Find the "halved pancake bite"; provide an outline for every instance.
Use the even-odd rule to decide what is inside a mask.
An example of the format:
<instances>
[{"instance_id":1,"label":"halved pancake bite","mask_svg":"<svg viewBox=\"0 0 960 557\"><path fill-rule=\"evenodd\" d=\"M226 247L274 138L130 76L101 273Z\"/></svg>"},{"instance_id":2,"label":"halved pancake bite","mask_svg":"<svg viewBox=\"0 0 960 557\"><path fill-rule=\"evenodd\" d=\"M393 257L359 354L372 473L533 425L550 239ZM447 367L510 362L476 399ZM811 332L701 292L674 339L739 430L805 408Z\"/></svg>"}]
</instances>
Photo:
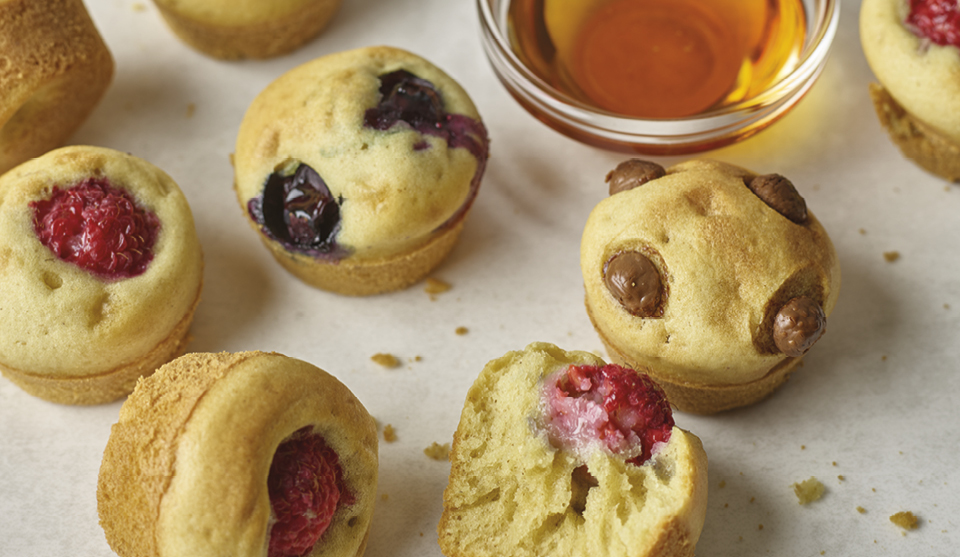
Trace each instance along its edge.
<instances>
[{"instance_id":1,"label":"halved pancake bite","mask_svg":"<svg viewBox=\"0 0 960 557\"><path fill-rule=\"evenodd\" d=\"M713 161L693 160L665 169L654 163L635 160L624 162L608 175L611 195L594 208L585 226L580 250L587 312L613 360L647 373L664 388L671 403L682 411L707 414L756 403L781 385L824 331L827 318L835 306L840 284L840 265L828 235L791 182L778 174L759 175L742 168Z\"/></svg>"}]
</instances>

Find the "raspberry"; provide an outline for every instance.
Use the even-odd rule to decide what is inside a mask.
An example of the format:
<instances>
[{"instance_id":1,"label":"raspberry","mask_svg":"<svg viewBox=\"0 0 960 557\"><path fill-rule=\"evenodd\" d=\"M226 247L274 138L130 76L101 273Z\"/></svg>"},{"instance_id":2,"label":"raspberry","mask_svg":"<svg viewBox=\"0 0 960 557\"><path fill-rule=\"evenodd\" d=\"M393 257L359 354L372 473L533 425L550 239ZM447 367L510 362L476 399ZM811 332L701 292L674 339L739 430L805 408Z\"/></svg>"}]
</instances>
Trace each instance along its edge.
<instances>
[{"instance_id":1,"label":"raspberry","mask_svg":"<svg viewBox=\"0 0 960 557\"><path fill-rule=\"evenodd\" d=\"M88 178L67 190L55 187L50 199L31 202L30 206L34 211L34 229L41 243L63 260L74 264L105 280L112 280L133 277L143 273L153 257L152 249L161 226L156 215L140 207L128 192L114 187L105 178Z\"/></svg>"},{"instance_id":2,"label":"raspberry","mask_svg":"<svg viewBox=\"0 0 960 557\"><path fill-rule=\"evenodd\" d=\"M322 437L310 432L309 426L296 432L279 446L272 462L268 479L268 488L275 521L270 532L269 557L284 557L301 556L309 553L330 525L338 504L350 504L353 498L346 492L337 454L327 446Z\"/></svg>"},{"instance_id":3,"label":"raspberry","mask_svg":"<svg viewBox=\"0 0 960 557\"><path fill-rule=\"evenodd\" d=\"M586 452L599 441L612 453L626 455L630 464L641 465L651 458L656 444L668 442L674 423L671 409L663 391L648 376L611 363L602 367L587 365L572 365L551 375L545 380L544 393L548 435L555 445L572 449L586 459Z\"/></svg>"},{"instance_id":4,"label":"raspberry","mask_svg":"<svg viewBox=\"0 0 960 557\"><path fill-rule=\"evenodd\" d=\"M938 45L945 46L950 45L960 47L960 7L956 0L910 0L910 11L906 19L907 25L913 28L915 34L927 38Z\"/></svg>"}]
</instances>

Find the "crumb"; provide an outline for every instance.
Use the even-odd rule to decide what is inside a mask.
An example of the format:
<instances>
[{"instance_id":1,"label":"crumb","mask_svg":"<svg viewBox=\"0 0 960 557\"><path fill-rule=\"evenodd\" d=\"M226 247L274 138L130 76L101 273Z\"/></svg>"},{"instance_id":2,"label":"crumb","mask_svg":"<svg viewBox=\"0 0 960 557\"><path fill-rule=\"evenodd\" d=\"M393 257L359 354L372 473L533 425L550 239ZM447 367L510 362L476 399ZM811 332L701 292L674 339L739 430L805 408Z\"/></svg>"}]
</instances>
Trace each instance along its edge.
<instances>
[{"instance_id":1,"label":"crumb","mask_svg":"<svg viewBox=\"0 0 960 557\"><path fill-rule=\"evenodd\" d=\"M872 491L875 492L876 492L876 489L875 488L871 488Z\"/></svg>"},{"instance_id":2,"label":"crumb","mask_svg":"<svg viewBox=\"0 0 960 557\"><path fill-rule=\"evenodd\" d=\"M820 555L825 555L825 550L821 550Z\"/></svg>"},{"instance_id":3,"label":"crumb","mask_svg":"<svg viewBox=\"0 0 960 557\"><path fill-rule=\"evenodd\" d=\"M832 461L832 466L836 467L837 466L837 462L836 461Z\"/></svg>"},{"instance_id":4,"label":"crumb","mask_svg":"<svg viewBox=\"0 0 960 557\"><path fill-rule=\"evenodd\" d=\"M801 445L801 450L805 450L806 446L805 448L805 445Z\"/></svg>"},{"instance_id":5,"label":"crumb","mask_svg":"<svg viewBox=\"0 0 960 557\"><path fill-rule=\"evenodd\" d=\"M721 489L725 488L726 484L727 483L723 480L721 480L718 485L719 488Z\"/></svg>"},{"instance_id":6,"label":"crumb","mask_svg":"<svg viewBox=\"0 0 960 557\"><path fill-rule=\"evenodd\" d=\"M900 255L898 251L890 251L885 253L884 251L883 256L886 261L891 263L894 262L900 258Z\"/></svg>"},{"instance_id":7,"label":"crumb","mask_svg":"<svg viewBox=\"0 0 960 557\"><path fill-rule=\"evenodd\" d=\"M857 512L861 514L865 514L867 512L865 508L861 506L857 506L856 508Z\"/></svg>"},{"instance_id":8,"label":"crumb","mask_svg":"<svg viewBox=\"0 0 960 557\"><path fill-rule=\"evenodd\" d=\"M763 530L764 526L763 524L759 524L758 526L758 530Z\"/></svg>"},{"instance_id":9,"label":"crumb","mask_svg":"<svg viewBox=\"0 0 960 557\"><path fill-rule=\"evenodd\" d=\"M400 364L399 360L391 354L383 353L377 353L371 357L371 360L380 365L384 367L390 368L394 368L399 366Z\"/></svg>"},{"instance_id":10,"label":"crumb","mask_svg":"<svg viewBox=\"0 0 960 557\"><path fill-rule=\"evenodd\" d=\"M469 330L465 327L461 326L456 328L455 333L458 335L462 336L467 334Z\"/></svg>"},{"instance_id":11,"label":"crumb","mask_svg":"<svg viewBox=\"0 0 960 557\"><path fill-rule=\"evenodd\" d=\"M725 503L724 506L724 508L728 508L729 504L727 503Z\"/></svg>"},{"instance_id":12,"label":"crumb","mask_svg":"<svg viewBox=\"0 0 960 557\"><path fill-rule=\"evenodd\" d=\"M861 228L860 227L859 232L862 235L866 235L867 231L865 230L867 229Z\"/></svg>"},{"instance_id":13,"label":"crumb","mask_svg":"<svg viewBox=\"0 0 960 557\"><path fill-rule=\"evenodd\" d=\"M132 6L133 11L136 12L143 12L147 10L147 9L146 5L141 2L135 2Z\"/></svg>"},{"instance_id":14,"label":"crumb","mask_svg":"<svg viewBox=\"0 0 960 557\"><path fill-rule=\"evenodd\" d=\"M749 503L751 503L755 502L755 497L751 497L749 501Z\"/></svg>"},{"instance_id":15,"label":"crumb","mask_svg":"<svg viewBox=\"0 0 960 557\"><path fill-rule=\"evenodd\" d=\"M881 358L882 361L886 361L888 357L887 355L882 355Z\"/></svg>"},{"instance_id":16,"label":"crumb","mask_svg":"<svg viewBox=\"0 0 960 557\"><path fill-rule=\"evenodd\" d=\"M383 501L387 501L389 497L388 494L385 493L381 495L381 500Z\"/></svg>"},{"instance_id":17,"label":"crumb","mask_svg":"<svg viewBox=\"0 0 960 557\"><path fill-rule=\"evenodd\" d=\"M739 536L739 541L742 541L743 539L743 537L741 536Z\"/></svg>"},{"instance_id":18,"label":"crumb","mask_svg":"<svg viewBox=\"0 0 960 557\"><path fill-rule=\"evenodd\" d=\"M892 523L906 530L915 530L918 526L918 519L912 512L908 511L895 513L888 518Z\"/></svg>"},{"instance_id":19,"label":"crumb","mask_svg":"<svg viewBox=\"0 0 960 557\"><path fill-rule=\"evenodd\" d=\"M820 499L823 494L825 489L822 483L814 477L812 477L805 481L793 484L792 486L800 504L804 505Z\"/></svg>"},{"instance_id":20,"label":"crumb","mask_svg":"<svg viewBox=\"0 0 960 557\"><path fill-rule=\"evenodd\" d=\"M435 278L430 277L426 279L426 285L423 291L431 295L431 299L436 299L435 295L449 291L452 287L450 284Z\"/></svg>"},{"instance_id":21,"label":"crumb","mask_svg":"<svg viewBox=\"0 0 960 557\"><path fill-rule=\"evenodd\" d=\"M195 103L189 103L186 108L186 117L191 119L194 115L196 110L196 106Z\"/></svg>"},{"instance_id":22,"label":"crumb","mask_svg":"<svg viewBox=\"0 0 960 557\"><path fill-rule=\"evenodd\" d=\"M383 437L385 442L392 443L396 441L397 437L396 432L394 428L391 424L387 424L383 430Z\"/></svg>"},{"instance_id":23,"label":"crumb","mask_svg":"<svg viewBox=\"0 0 960 557\"><path fill-rule=\"evenodd\" d=\"M423 532L420 532L419 535L421 537L425 536L424 535Z\"/></svg>"},{"instance_id":24,"label":"crumb","mask_svg":"<svg viewBox=\"0 0 960 557\"><path fill-rule=\"evenodd\" d=\"M417 362L421 362L423 360L422 356L418 355L414 357L413 361Z\"/></svg>"},{"instance_id":25,"label":"crumb","mask_svg":"<svg viewBox=\"0 0 960 557\"><path fill-rule=\"evenodd\" d=\"M442 445L435 442L424 450L424 454L428 457L434 460L440 461L449 459L450 447L449 442Z\"/></svg>"},{"instance_id":26,"label":"crumb","mask_svg":"<svg viewBox=\"0 0 960 557\"><path fill-rule=\"evenodd\" d=\"M843 475L838 475L837 477L839 481L845 481L845 476Z\"/></svg>"},{"instance_id":27,"label":"crumb","mask_svg":"<svg viewBox=\"0 0 960 557\"><path fill-rule=\"evenodd\" d=\"M944 303L943 306L943 307L945 310L949 310L950 309L950 305L948 303Z\"/></svg>"}]
</instances>

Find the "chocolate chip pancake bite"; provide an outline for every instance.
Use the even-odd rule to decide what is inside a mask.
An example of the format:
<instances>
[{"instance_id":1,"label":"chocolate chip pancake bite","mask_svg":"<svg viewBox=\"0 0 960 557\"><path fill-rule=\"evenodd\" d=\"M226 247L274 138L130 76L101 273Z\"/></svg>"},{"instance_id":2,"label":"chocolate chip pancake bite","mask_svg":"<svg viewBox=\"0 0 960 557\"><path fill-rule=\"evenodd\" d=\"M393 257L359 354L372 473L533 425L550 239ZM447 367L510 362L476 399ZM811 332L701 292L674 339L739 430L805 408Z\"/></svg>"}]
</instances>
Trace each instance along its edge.
<instances>
[{"instance_id":1,"label":"chocolate chip pancake bite","mask_svg":"<svg viewBox=\"0 0 960 557\"><path fill-rule=\"evenodd\" d=\"M163 18L174 33L186 44L211 57L228 60L247 58L262 59L278 56L295 50L321 33L338 10L342 0L154 0Z\"/></svg>"},{"instance_id":2,"label":"chocolate chip pancake bite","mask_svg":"<svg viewBox=\"0 0 960 557\"><path fill-rule=\"evenodd\" d=\"M444 494L444 508L438 528L440 549L448 557L572 557L588 555L600 557L692 557L704 523L707 495L707 460L700 439L675 425L670 407L661 389L646 376L584 352L568 352L548 343L536 343L487 363L468 393L453 442L449 482Z\"/></svg>"},{"instance_id":3,"label":"chocolate chip pancake bite","mask_svg":"<svg viewBox=\"0 0 960 557\"><path fill-rule=\"evenodd\" d=\"M766 397L782 384L825 330L826 320L836 304L840 283L840 269L835 250L827 234L790 181L777 174L758 175L739 167L713 161L693 160L666 169L646 161L626 161L606 176L612 194L593 209L584 228L581 246L581 263L587 312L613 360L648 374L664 389L670 402L681 411L708 414L752 404Z\"/></svg>"},{"instance_id":4,"label":"chocolate chip pancake bite","mask_svg":"<svg viewBox=\"0 0 960 557\"><path fill-rule=\"evenodd\" d=\"M93 111L110 85L114 68L113 59L81 0L8 0L0 2L0 174L23 162L62 145L74 133Z\"/></svg>"},{"instance_id":5,"label":"chocolate chip pancake bite","mask_svg":"<svg viewBox=\"0 0 960 557\"><path fill-rule=\"evenodd\" d=\"M295 68L272 83L253 101L240 127L234 159L236 195L246 218L279 263L307 284L342 294L367 295L405 288L425 276L448 254L457 241L467 213L477 193L488 155L488 135L469 96L455 81L426 60L408 52L390 47L370 47L329 55Z\"/></svg>"},{"instance_id":6,"label":"chocolate chip pancake bite","mask_svg":"<svg viewBox=\"0 0 960 557\"><path fill-rule=\"evenodd\" d=\"M278 354L244 352L235 354L189 354L172 361L141 382L121 408L118 422L112 427L100 469L97 494L100 521L109 545L120 557L360 557L365 549L375 501L378 471L376 423L353 393L333 375L305 362Z\"/></svg>"},{"instance_id":7,"label":"chocolate chip pancake bite","mask_svg":"<svg viewBox=\"0 0 960 557\"><path fill-rule=\"evenodd\" d=\"M0 177L0 306L0 372L30 394L55 402L70 404L95 404L111 401L131 393L138 379L183 352L202 286L202 257L191 211L181 190L163 171L141 159L109 149L81 146L57 149L17 167Z\"/></svg>"},{"instance_id":8,"label":"chocolate chip pancake bite","mask_svg":"<svg viewBox=\"0 0 960 557\"><path fill-rule=\"evenodd\" d=\"M904 155L929 172L952 181L960 181L960 6L956 0L864 0L861 5L860 18L861 43L869 65L880 83L870 85L870 95L881 123Z\"/></svg>"}]
</instances>

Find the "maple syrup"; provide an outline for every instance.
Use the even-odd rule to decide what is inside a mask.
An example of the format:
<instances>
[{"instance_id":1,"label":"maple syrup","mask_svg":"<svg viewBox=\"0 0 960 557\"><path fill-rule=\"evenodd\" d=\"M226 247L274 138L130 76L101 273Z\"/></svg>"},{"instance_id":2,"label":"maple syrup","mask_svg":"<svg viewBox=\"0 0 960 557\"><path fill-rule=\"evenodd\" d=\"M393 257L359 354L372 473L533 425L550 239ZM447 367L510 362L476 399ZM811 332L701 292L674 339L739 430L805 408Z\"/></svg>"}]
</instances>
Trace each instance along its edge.
<instances>
[{"instance_id":1,"label":"maple syrup","mask_svg":"<svg viewBox=\"0 0 960 557\"><path fill-rule=\"evenodd\" d=\"M802 0L512 0L508 15L508 32L513 50L532 71L556 89L584 103L618 114L642 118L673 118L691 116L754 98L795 68L806 37L807 23Z\"/></svg>"}]
</instances>

